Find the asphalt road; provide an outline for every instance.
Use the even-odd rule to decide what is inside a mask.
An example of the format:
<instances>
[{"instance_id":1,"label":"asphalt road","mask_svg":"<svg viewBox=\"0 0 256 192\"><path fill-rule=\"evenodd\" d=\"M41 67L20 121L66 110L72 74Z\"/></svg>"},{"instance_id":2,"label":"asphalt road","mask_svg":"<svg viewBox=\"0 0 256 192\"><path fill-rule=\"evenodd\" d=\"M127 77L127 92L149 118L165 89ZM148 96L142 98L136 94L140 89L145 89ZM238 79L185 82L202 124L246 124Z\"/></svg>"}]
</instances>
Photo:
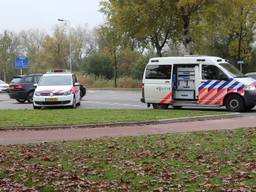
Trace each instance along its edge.
<instances>
[{"instance_id":1,"label":"asphalt road","mask_svg":"<svg viewBox=\"0 0 256 192\"><path fill-rule=\"evenodd\" d=\"M141 95L140 91L115 90L87 90L87 94L83 98L81 102L81 106L78 107L81 108L92 108L97 109L101 108L110 109L147 109L147 108L146 104L140 102ZM32 104L27 103L27 102L22 104L17 102L16 100L12 99L9 98L8 94L4 93L0 93L0 109L33 109ZM256 117L256 106L253 111L246 113L242 113L245 115L255 115ZM223 108L225 107L212 109L213 108L203 108L199 107L200 109L211 110L225 110L225 108ZM188 109L188 107L185 108Z\"/></svg>"},{"instance_id":2,"label":"asphalt road","mask_svg":"<svg viewBox=\"0 0 256 192\"><path fill-rule=\"evenodd\" d=\"M81 106L78 108L118 108L125 109L123 108L132 109L146 109L147 107L146 105L140 102L141 95L141 91L126 91L120 90L122 91L114 90L88 90L86 96L82 98ZM16 100L12 99L9 98L8 94L4 93L0 93L0 109L33 109L32 104L28 104L27 102L22 104L17 102Z\"/></svg>"}]
</instances>

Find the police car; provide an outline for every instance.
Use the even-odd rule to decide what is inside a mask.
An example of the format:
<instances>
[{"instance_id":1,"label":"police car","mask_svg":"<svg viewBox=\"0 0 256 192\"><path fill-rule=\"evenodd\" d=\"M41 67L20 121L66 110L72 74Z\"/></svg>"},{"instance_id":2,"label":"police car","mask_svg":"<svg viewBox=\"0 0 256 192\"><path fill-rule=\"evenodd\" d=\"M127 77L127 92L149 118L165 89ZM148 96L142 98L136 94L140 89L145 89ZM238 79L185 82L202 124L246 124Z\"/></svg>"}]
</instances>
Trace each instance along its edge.
<instances>
[{"instance_id":1,"label":"police car","mask_svg":"<svg viewBox=\"0 0 256 192\"><path fill-rule=\"evenodd\" d=\"M76 108L79 104L80 106L80 84L77 79L76 75L70 72L61 70L55 70L55 71L44 74L37 85L35 85L36 87L33 97L33 107L34 109L38 109L42 107L59 106L69 106L73 108Z\"/></svg>"}]
</instances>

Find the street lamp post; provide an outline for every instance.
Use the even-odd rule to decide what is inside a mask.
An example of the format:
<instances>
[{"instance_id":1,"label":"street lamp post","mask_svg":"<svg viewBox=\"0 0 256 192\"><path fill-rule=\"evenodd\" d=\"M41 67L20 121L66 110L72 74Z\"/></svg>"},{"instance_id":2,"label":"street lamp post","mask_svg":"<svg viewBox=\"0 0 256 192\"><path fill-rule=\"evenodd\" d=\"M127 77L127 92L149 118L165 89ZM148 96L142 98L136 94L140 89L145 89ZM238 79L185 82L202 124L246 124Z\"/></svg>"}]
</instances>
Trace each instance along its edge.
<instances>
[{"instance_id":1,"label":"street lamp post","mask_svg":"<svg viewBox=\"0 0 256 192\"><path fill-rule=\"evenodd\" d=\"M71 52L72 52L71 45L71 38L69 35L69 55L68 60L69 62L70 72L72 72L72 65ZM64 22L64 24L67 28L68 24L69 22L69 24L71 23L67 20L63 19L58 19L59 22Z\"/></svg>"}]
</instances>

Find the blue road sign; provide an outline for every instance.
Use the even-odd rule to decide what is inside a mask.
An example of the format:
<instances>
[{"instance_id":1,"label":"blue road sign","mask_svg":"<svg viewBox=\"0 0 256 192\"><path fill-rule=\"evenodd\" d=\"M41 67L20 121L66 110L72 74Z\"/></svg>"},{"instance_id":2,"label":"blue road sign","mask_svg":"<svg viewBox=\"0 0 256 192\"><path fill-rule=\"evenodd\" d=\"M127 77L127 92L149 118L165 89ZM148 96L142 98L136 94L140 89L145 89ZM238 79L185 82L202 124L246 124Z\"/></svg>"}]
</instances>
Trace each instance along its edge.
<instances>
[{"instance_id":1,"label":"blue road sign","mask_svg":"<svg viewBox=\"0 0 256 192\"><path fill-rule=\"evenodd\" d=\"M29 58L27 57L16 57L15 63L15 67L18 69L28 68L29 66Z\"/></svg>"},{"instance_id":2,"label":"blue road sign","mask_svg":"<svg viewBox=\"0 0 256 192\"><path fill-rule=\"evenodd\" d=\"M238 63L236 64L240 64L241 65L246 63L242 60L240 60L236 62Z\"/></svg>"}]
</instances>

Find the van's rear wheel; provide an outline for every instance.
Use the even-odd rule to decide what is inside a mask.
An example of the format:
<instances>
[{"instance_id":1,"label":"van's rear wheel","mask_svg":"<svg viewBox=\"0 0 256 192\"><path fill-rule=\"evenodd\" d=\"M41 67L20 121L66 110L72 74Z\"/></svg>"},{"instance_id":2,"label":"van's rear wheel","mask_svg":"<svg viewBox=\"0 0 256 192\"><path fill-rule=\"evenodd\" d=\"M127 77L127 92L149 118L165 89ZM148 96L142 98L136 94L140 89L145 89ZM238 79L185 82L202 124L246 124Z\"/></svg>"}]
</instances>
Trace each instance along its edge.
<instances>
[{"instance_id":1,"label":"van's rear wheel","mask_svg":"<svg viewBox=\"0 0 256 192\"><path fill-rule=\"evenodd\" d=\"M242 97L238 95L233 94L228 96L227 97L225 100L225 105L228 111L237 112L241 112L245 110L245 106L244 101Z\"/></svg>"},{"instance_id":2,"label":"van's rear wheel","mask_svg":"<svg viewBox=\"0 0 256 192\"><path fill-rule=\"evenodd\" d=\"M155 109L168 109L169 105L167 104L152 104L154 110Z\"/></svg>"}]
</instances>

